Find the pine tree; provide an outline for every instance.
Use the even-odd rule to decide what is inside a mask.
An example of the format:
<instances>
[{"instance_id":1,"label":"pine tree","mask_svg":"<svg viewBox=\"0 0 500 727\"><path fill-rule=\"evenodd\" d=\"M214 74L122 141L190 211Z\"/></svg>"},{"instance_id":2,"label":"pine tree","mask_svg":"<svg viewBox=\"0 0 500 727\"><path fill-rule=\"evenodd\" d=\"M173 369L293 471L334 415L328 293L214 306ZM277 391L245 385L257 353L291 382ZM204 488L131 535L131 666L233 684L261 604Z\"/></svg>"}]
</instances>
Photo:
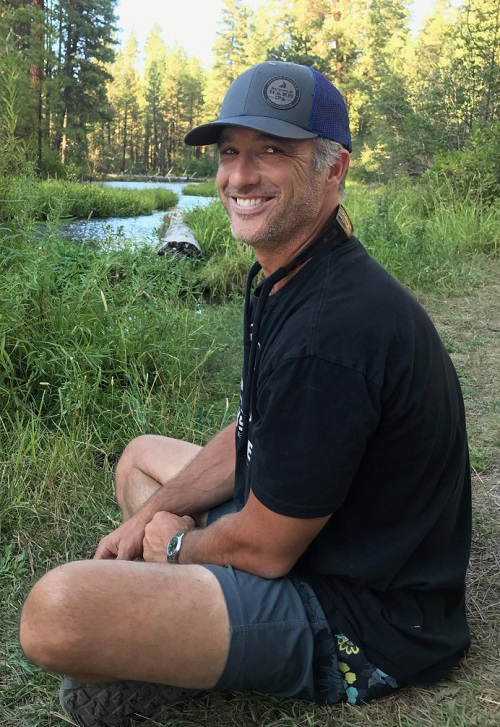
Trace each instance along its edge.
<instances>
[{"instance_id":1,"label":"pine tree","mask_svg":"<svg viewBox=\"0 0 500 727\"><path fill-rule=\"evenodd\" d=\"M247 57L247 49L251 38L255 38L253 22L253 13L242 0L223 0L224 5L222 16L213 51L213 66L207 85L204 112L204 118L209 119L217 116L224 96L231 83L247 68L251 65Z\"/></svg>"},{"instance_id":2,"label":"pine tree","mask_svg":"<svg viewBox=\"0 0 500 727\"><path fill-rule=\"evenodd\" d=\"M146 168L151 168L157 173L165 173L165 143L167 130L163 115L165 104L163 82L166 70L166 47L161 36L160 26L154 24L146 43L146 54L143 87L144 91L144 146L143 161Z\"/></svg>"},{"instance_id":3,"label":"pine tree","mask_svg":"<svg viewBox=\"0 0 500 727\"><path fill-rule=\"evenodd\" d=\"M114 7L116 0L59 0L55 9L58 20L57 59L57 67L53 76L55 85L59 90L59 94L53 96L53 111L57 132L55 143L60 152L62 164L67 161L69 146L75 159L81 161L86 151L86 141L87 125L102 118L102 109L106 107L106 81L110 78L103 64L113 60Z\"/></svg>"},{"instance_id":4,"label":"pine tree","mask_svg":"<svg viewBox=\"0 0 500 727\"><path fill-rule=\"evenodd\" d=\"M109 96L113 111L115 152L120 160L119 168L122 173L129 171L138 159L140 146L139 109L139 75L136 68L138 52L138 43L133 33L128 39L123 49L118 52L115 61L110 69L113 79L109 92Z\"/></svg>"}]
</instances>

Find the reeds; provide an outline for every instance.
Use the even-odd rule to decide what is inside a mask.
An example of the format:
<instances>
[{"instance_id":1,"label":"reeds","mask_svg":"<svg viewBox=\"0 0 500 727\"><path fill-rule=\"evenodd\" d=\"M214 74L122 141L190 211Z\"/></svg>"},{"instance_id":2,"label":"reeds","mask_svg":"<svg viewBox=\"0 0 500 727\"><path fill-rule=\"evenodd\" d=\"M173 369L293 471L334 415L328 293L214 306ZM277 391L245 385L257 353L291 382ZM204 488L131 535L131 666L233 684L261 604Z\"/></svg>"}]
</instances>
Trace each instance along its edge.
<instances>
[{"instance_id":1,"label":"reeds","mask_svg":"<svg viewBox=\"0 0 500 727\"><path fill-rule=\"evenodd\" d=\"M178 196L170 190L157 188L142 190L137 190L105 187L98 184L48 180L37 183L32 177L20 178L9 178L8 183L0 181L0 221L12 221L23 215L38 220L52 220L64 218L75 218L79 219L117 217L127 217L152 214L156 210L167 210L178 202Z\"/></svg>"}]
</instances>

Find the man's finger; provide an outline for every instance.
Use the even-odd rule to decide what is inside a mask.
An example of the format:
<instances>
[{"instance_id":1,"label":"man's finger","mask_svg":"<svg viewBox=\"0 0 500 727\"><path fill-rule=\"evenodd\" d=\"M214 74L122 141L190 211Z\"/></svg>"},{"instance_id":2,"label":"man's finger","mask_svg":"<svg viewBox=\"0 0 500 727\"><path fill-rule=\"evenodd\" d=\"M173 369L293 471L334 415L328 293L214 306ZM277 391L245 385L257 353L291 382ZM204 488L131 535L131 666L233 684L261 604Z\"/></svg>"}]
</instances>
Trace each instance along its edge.
<instances>
[{"instance_id":1,"label":"man's finger","mask_svg":"<svg viewBox=\"0 0 500 727\"><path fill-rule=\"evenodd\" d=\"M116 557L119 560L132 560L136 557L140 555L141 553L136 552L137 549L130 545L126 543L121 542L117 552Z\"/></svg>"},{"instance_id":2,"label":"man's finger","mask_svg":"<svg viewBox=\"0 0 500 727\"><path fill-rule=\"evenodd\" d=\"M99 544L94 555L94 559L108 559L116 557L116 551L112 548L110 546L106 541L102 540Z\"/></svg>"}]
</instances>

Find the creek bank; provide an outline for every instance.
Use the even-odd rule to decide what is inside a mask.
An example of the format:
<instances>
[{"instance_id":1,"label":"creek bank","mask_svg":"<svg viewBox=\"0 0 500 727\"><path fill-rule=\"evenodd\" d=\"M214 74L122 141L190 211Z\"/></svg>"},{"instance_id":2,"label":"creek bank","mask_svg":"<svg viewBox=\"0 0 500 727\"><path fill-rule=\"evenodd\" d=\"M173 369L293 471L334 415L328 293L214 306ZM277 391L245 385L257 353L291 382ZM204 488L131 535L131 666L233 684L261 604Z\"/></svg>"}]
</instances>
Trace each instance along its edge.
<instances>
[{"instance_id":1,"label":"creek bank","mask_svg":"<svg viewBox=\"0 0 500 727\"><path fill-rule=\"evenodd\" d=\"M156 211L149 215L140 215L133 217L110 217L103 219L82 219L63 224L60 229L60 233L66 238L80 242L96 242L116 247L120 247L129 242L136 245L145 244L157 245L159 241L158 232L164 225L165 211ZM177 194L178 198L177 206L173 208L170 213L183 213L197 206L206 206L211 202L211 198L181 194L185 183L139 182L115 181L109 182L95 183L99 186L119 189L152 190L156 188L169 190Z\"/></svg>"}]
</instances>

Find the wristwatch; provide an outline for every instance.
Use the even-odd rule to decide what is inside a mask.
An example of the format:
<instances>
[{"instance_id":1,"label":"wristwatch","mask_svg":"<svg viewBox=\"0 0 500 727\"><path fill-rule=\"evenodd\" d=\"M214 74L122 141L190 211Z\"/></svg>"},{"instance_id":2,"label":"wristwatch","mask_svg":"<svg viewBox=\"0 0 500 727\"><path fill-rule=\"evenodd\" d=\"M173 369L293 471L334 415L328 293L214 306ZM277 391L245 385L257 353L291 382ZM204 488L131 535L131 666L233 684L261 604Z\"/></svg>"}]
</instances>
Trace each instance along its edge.
<instances>
[{"instance_id":1,"label":"wristwatch","mask_svg":"<svg viewBox=\"0 0 500 727\"><path fill-rule=\"evenodd\" d=\"M187 531L178 531L170 540L167 545L166 552L167 558L167 562L173 564L177 564L182 544L183 537L184 537Z\"/></svg>"}]
</instances>

